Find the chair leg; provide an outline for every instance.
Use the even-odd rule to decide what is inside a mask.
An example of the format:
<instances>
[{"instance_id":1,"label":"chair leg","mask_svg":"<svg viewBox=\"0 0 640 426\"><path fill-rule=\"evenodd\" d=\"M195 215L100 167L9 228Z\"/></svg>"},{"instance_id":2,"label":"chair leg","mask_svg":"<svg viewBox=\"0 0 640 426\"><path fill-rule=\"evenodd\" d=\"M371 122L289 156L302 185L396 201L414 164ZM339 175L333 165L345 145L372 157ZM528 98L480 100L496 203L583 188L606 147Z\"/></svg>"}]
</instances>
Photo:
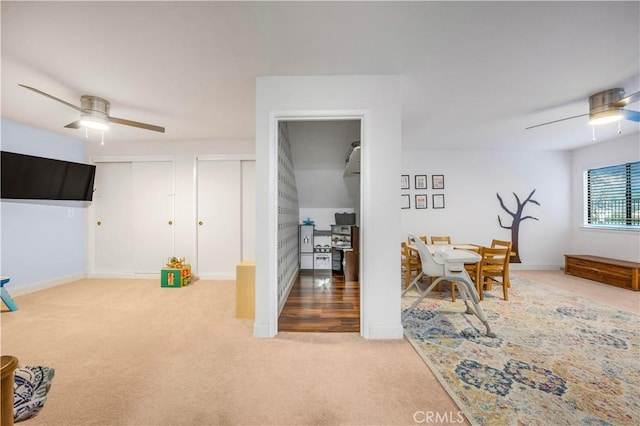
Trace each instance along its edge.
<instances>
[{"instance_id":1,"label":"chair leg","mask_svg":"<svg viewBox=\"0 0 640 426\"><path fill-rule=\"evenodd\" d=\"M440 282L435 286L434 291L436 291L440 292L441 290L441 284ZM431 277L430 280L430 284L431 282L432 284L435 279L435 277Z\"/></svg>"},{"instance_id":2,"label":"chair leg","mask_svg":"<svg viewBox=\"0 0 640 426\"><path fill-rule=\"evenodd\" d=\"M423 291L420 295L413 303L409 308L407 308L401 316L401 320L404 320L409 314L433 289L442 279L441 277L435 280L427 289ZM411 283L412 287L418 279L417 279ZM422 271L418 277L422 277L423 273Z\"/></svg>"},{"instance_id":3,"label":"chair leg","mask_svg":"<svg viewBox=\"0 0 640 426\"><path fill-rule=\"evenodd\" d=\"M509 266L509 262L507 262L507 263L504 270L503 279L507 284L507 287L510 287L510 279Z\"/></svg>"},{"instance_id":4,"label":"chair leg","mask_svg":"<svg viewBox=\"0 0 640 426\"><path fill-rule=\"evenodd\" d=\"M468 280L460 280L460 292L464 301L466 308L466 313L476 315L486 327L486 333L487 337L495 338L496 334L490 330L490 326L481 305L479 304L479 300L473 292L474 283L470 279ZM469 304L469 301L473 305L473 309Z\"/></svg>"},{"instance_id":5,"label":"chair leg","mask_svg":"<svg viewBox=\"0 0 640 426\"><path fill-rule=\"evenodd\" d=\"M483 279L482 275L479 270L476 273L476 278L475 283L476 291L478 295L480 301L484 300L483 299L483 292L482 283Z\"/></svg>"}]
</instances>

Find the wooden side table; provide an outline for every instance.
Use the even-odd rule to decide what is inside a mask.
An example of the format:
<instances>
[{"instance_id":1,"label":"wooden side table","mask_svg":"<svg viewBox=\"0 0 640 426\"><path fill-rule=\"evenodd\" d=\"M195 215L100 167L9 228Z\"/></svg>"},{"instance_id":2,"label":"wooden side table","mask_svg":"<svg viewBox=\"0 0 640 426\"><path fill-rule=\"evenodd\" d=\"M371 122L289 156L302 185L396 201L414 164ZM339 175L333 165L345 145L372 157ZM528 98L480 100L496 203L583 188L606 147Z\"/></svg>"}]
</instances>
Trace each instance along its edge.
<instances>
[{"instance_id":1,"label":"wooden side table","mask_svg":"<svg viewBox=\"0 0 640 426\"><path fill-rule=\"evenodd\" d=\"M255 319L255 262L243 262L238 264L236 270L236 318L249 319Z\"/></svg>"},{"instance_id":2,"label":"wooden side table","mask_svg":"<svg viewBox=\"0 0 640 426\"><path fill-rule=\"evenodd\" d=\"M13 407L14 399L13 395L14 385L14 372L18 365L18 360L15 356L1 355L1 373L0 396L0 426L9 426L13 425Z\"/></svg>"}]
</instances>

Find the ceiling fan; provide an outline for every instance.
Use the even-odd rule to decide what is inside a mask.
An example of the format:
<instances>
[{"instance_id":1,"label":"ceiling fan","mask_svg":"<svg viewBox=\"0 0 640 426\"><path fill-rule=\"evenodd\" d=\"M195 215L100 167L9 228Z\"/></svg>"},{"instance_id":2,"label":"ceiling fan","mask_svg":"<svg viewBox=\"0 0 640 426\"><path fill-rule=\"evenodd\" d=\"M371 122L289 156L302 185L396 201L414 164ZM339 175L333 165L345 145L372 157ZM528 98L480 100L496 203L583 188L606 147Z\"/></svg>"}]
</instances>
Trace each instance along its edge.
<instances>
[{"instance_id":1,"label":"ceiling fan","mask_svg":"<svg viewBox=\"0 0 640 426\"><path fill-rule=\"evenodd\" d=\"M18 85L39 94L55 100L80 112L80 119L64 126L66 128L78 129L82 127L100 130L107 130L109 127L109 123L114 123L154 131L164 133L166 128L158 126L129 120L115 117L109 115L110 103L106 100L99 97L88 95L81 96L80 103L80 107L55 97L37 89L21 84Z\"/></svg>"},{"instance_id":2,"label":"ceiling fan","mask_svg":"<svg viewBox=\"0 0 640 426\"><path fill-rule=\"evenodd\" d=\"M640 92L634 93L628 97L624 97L625 93L624 88L616 88L602 91L594 94L589 97L589 113L573 116L543 123L527 127L526 129L530 129L558 122L586 116L589 116L589 124L596 125L611 123L622 120L623 118L631 121L640 122L640 111L628 110L623 108L630 103L640 100Z\"/></svg>"}]
</instances>

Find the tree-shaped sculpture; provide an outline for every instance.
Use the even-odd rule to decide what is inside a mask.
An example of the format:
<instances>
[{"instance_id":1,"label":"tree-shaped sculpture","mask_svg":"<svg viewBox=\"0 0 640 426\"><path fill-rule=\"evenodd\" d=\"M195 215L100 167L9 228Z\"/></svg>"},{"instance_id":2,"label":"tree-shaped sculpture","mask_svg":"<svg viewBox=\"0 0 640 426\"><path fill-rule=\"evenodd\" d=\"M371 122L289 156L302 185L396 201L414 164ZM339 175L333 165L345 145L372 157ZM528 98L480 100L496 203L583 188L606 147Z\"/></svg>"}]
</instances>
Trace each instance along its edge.
<instances>
[{"instance_id":1,"label":"tree-shaped sculpture","mask_svg":"<svg viewBox=\"0 0 640 426\"><path fill-rule=\"evenodd\" d=\"M511 263L521 263L519 249L519 228L522 221L529 219L539 220L538 218L531 216L522 216L524 208L527 203L532 203L540 206L540 203L531 198L535 192L535 188L525 200L521 202L517 194L513 193L518 205L515 212L510 211L505 205L501 196L497 193L497 197L502 208L513 218L511 226L506 226L502 224L500 215L498 215L498 220L501 228L507 229L511 229L512 252L515 252L515 256L511 256Z\"/></svg>"}]
</instances>

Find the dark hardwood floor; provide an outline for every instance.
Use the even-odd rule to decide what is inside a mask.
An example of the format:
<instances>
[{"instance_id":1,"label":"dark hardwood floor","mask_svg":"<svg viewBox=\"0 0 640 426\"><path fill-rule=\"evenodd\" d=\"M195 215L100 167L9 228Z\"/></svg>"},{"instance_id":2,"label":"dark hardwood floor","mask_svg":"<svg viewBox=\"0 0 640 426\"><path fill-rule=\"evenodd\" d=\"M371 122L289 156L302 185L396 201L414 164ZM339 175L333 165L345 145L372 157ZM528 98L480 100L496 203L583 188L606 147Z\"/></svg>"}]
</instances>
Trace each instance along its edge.
<instances>
[{"instance_id":1,"label":"dark hardwood floor","mask_svg":"<svg viewBox=\"0 0 640 426\"><path fill-rule=\"evenodd\" d=\"M343 275L327 271L317 272L303 272L298 275L279 318L278 331L303 332L359 332L360 316L360 293L359 282L345 282Z\"/></svg>"}]
</instances>

